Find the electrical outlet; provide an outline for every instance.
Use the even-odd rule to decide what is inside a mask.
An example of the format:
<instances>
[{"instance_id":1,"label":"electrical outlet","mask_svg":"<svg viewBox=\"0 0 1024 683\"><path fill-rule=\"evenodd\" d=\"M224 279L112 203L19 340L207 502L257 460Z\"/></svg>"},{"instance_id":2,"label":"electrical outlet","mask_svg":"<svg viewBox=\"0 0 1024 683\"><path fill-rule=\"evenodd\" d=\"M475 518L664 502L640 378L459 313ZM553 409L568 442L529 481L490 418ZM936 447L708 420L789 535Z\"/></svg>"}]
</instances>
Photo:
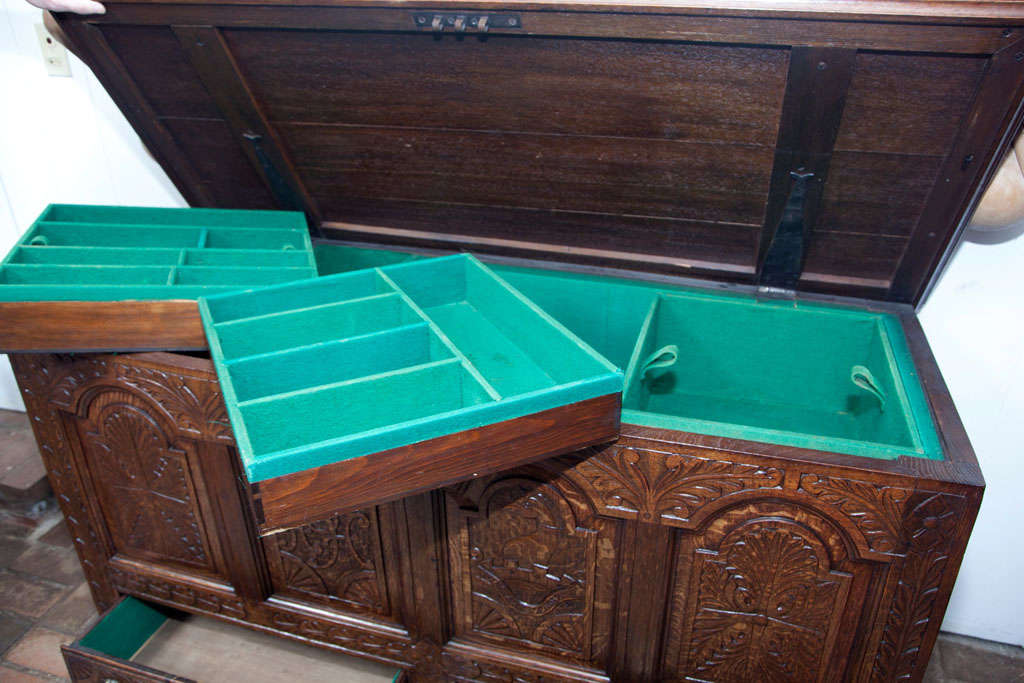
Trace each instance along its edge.
<instances>
[{"instance_id":1,"label":"electrical outlet","mask_svg":"<svg viewBox=\"0 0 1024 683\"><path fill-rule=\"evenodd\" d=\"M48 75L52 76L71 77L70 64L66 48L51 35L42 24L36 24L35 27L42 51L43 59Z\"/></svg>"}]
</instances>

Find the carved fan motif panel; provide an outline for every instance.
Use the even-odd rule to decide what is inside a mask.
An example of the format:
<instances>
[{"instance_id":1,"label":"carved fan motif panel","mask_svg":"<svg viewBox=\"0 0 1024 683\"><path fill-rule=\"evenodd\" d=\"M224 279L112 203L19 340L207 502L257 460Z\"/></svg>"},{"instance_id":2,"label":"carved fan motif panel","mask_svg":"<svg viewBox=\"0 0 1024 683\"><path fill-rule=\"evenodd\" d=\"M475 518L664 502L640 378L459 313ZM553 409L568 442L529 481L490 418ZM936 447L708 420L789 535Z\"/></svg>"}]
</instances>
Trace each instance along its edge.
<instances>
[{"instance_id":1,"label":"carved fan motif panel","mask_svg":"<svg viewBox=\"0 0 1024 683\"><path fill-rule=\"evenodd\" d=\"M456 595L457 622L462 635L474 635L496 644L537 649L559 657L601 665L607 646L610 618L610 585L613 580L611 541L601 532L606 522L591 519L586 526L579 519L580 502L573 502L557 487L526 479L510 479L492 484L478 497L476 511L460 510L453 512L452 542Z\"/></svg>"},{"instance_id":2,"label":"carved fan motif panel","mask_svg":"<svg viewBox=\"0 0 1024 683\"><path fill-rule=\"evenodd\" d=\"M114 547L119 554L150 560L171 561L215 571L188 462L187 443L176 446L141 402L124 392L113 391L103 393L93 401L89 417L79 421L78 428L83 450Z\"/></svg>"},{"instance_id":3,"label":"carved fan motif panel","mask_svg":"<svg viewBox=\"0 0 1024 683\"><path fill-rule=\"evenodd\" d=\"M387 615L389 611L383 569L376 511L372 509L352 512L274 535L267 540L272 578L276 592L315 601Z\"/></svg>"},{"instance_id":4,"label":"carved fan motif panel","mask_svg":"<svg viewBox=\"0 0 1024 683\"><path fill-rule=\"evenodd\" d=\"M792 521L775 517L750 520L729 532L716 547L698 547L692 555L689 604L679 645L680 672L690 681L818 681L826 677L829 658L852 579L850 574L832 570L828 550L810 529Z\"/></svg>"}]
</instances>

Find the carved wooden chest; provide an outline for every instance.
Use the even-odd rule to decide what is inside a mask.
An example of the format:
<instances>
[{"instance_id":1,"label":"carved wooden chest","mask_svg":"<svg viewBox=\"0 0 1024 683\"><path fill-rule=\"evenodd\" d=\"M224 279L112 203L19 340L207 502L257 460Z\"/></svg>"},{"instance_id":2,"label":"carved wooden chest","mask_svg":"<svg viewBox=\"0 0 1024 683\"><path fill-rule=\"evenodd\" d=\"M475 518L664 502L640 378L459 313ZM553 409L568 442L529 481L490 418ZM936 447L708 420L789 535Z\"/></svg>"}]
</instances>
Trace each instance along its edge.
<instances>
[{"instance_id":1,"label":"carved wooden chest","mask_svg":"<svg viewBox=\"0 0 1024 683\"><path fill-rule=\"evenodd\" d=\"M107 608L125 594L394 664L421 680L921 680L985 486L972 450L914 313L952 250L977 196L1021 123L1024 11L1012 2L773 3L403 2L136 2L112 2L100 18L61 17L62 27L191 204L236 208L290 208L306 212L321 276L467 249L625 372L621 436L608 443L355 510L335 508L329 495L308 495L308 516L271 525L243 473L214 367L201 352L94 355L23 354L11 356L36 433L98 604Z\"/></svg>"}]
</instances>

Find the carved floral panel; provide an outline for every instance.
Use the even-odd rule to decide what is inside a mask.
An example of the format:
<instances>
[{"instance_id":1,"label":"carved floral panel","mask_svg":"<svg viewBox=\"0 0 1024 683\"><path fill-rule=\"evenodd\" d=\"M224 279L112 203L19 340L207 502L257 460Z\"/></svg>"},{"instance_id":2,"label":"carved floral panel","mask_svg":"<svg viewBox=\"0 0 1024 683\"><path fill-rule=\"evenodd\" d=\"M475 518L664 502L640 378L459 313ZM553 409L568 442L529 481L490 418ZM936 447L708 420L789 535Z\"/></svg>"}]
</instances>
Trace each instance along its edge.
<instances>
[{"instance_id":1,"label":"carved floral panel","mask_svg":"<svg viewBox=\"0 0 1024 683\"><path fill-rule=\"evenodd\" d=\"M680 672L692 680L709 681L819 681L827 664L839 614L843 608L851 576L831 569L827 550L811 531L801 525L778 517L751 520L728 533L716 548L698 548L694 554L687 625L681 641Z\"/></svg>"},{"instance_id":2,"label":"carved floral panel","mask_svg":"<svg viewBox=\"0 0 1024 683\"><path fill-rule=\"evenodd\" d=\"M388 613L386 590L381 569L379 534L375 510L368 510L339 515L327 520L307 525L275 535L267 541L275 560L270 564L275 587L278 591L317 601L333 603L382 614Z\"/></svg>"},{"instance_id":3,"label":"carved floral panel","mask_svg":"<svg viewBox=\"0 0 1024 683\"><path fill-rule=\"evenodd\" d=\"M576 661L600 660L607 642L610 617L603 606L596 614L595 591L610 590L594 583L599 580L611 582L613 574L606 561L611 554L601 536L599 530L581 525L575 505L558 488L529 479L517 478L492 483L479 497L477 512L459 510L455 516L455 539L456 587L463 589L455 604L463 613L456 618L468 632L495 643L516 647L525 646Z\"/></svg>"},{"instance_id":4,"label":"carved floral panel","mask_svg":"<svg viewBox=\"0 0 1024 683\"><path fill-rule=\"evenodd\" d=\"M92 402L94 407L89 417L79 422L79 432L85 456L113 544L119 553L140 558L175 561L187 565L213 570L213 564L206 540L186 452L174 446L157 421L130 395L120 391L108 391Z\"/></svg>"},{"instance_id":5,"label":"carved floral panel","mask_svg":"<svg viewBox=\"0 0 1024 683\"><path fill-rule=\"evenodd\" d=\"M781 487L784 475L782 469L676 453L664 453L633 447L614 445L603 449L594 449L588 458L576 464L567 474L588 489L602 514L614 517L630 518L676 525L686 522L705 505L739 493Z\"/></svg>"}]
</instances>

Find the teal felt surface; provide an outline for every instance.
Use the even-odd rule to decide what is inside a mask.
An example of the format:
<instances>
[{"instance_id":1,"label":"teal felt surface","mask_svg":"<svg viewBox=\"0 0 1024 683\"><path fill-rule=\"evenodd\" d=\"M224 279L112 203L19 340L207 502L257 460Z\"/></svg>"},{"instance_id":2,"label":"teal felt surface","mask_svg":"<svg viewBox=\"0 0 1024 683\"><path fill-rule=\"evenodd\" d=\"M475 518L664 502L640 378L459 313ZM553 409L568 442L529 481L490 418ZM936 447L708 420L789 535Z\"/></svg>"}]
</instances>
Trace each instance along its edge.
<instances>
[{"instance_id":1,"label":"teal felt surface","mask_svg":"<svg viewBox=\"0 0 1024 683\"><path fill-rule=\"evenodd\" d=\"M303 215L294 212L203 209L174 209L72 205L49 205L0 264L0 301L139 300L192 299L202 294L311 278L317 275L316 264Z\"/></svg>"},{"instance_id":2,"label":"teal felt surface","mask_svg":"<svg viewBox=\"0 0 1024 683\"><path fill-rule=\"evenodd\" d=\"M740 293L712 293L697 289L609 277L574 274L550 270L495 265L491 268L613 363L627 369L623 411L623 422L884 459L906 456L942 459L943 455L931 414L899 322L891 315L847 307L804 302L761 300ZM315 247L322 272L341 272L356 266L421 258L414 255L322 244ZM669 345L678 348L676 363L643 373L644 360ZM879 391L886 397L884 404L852 380L851 371L858 366L868 369Z\"/></svg>"},{"instance_id":3,"label":"teal felt surface","mask_svg":"<svg viewBox=\"0 0 1024 683\"><path fill-rule=\"evenodd\" d=\"M126 597L113 608L85 635L79 641L79 645L125 660L131 659L142 646L163 624L167 619L166 613L160 608L132 597Z\"/></svg>"},{"instance_id":4,"label":"teal felt surface","mask_svg":"<svg viewBox=\"0 0 1024 683\"><path fill-rule=\"evenodd\" d=\"M255 482L442 436L621 391L622 372L473 257L460 255L391 265L304 281L200 298L199 306L247 477Z\"/></svg>"}]
</instances>

